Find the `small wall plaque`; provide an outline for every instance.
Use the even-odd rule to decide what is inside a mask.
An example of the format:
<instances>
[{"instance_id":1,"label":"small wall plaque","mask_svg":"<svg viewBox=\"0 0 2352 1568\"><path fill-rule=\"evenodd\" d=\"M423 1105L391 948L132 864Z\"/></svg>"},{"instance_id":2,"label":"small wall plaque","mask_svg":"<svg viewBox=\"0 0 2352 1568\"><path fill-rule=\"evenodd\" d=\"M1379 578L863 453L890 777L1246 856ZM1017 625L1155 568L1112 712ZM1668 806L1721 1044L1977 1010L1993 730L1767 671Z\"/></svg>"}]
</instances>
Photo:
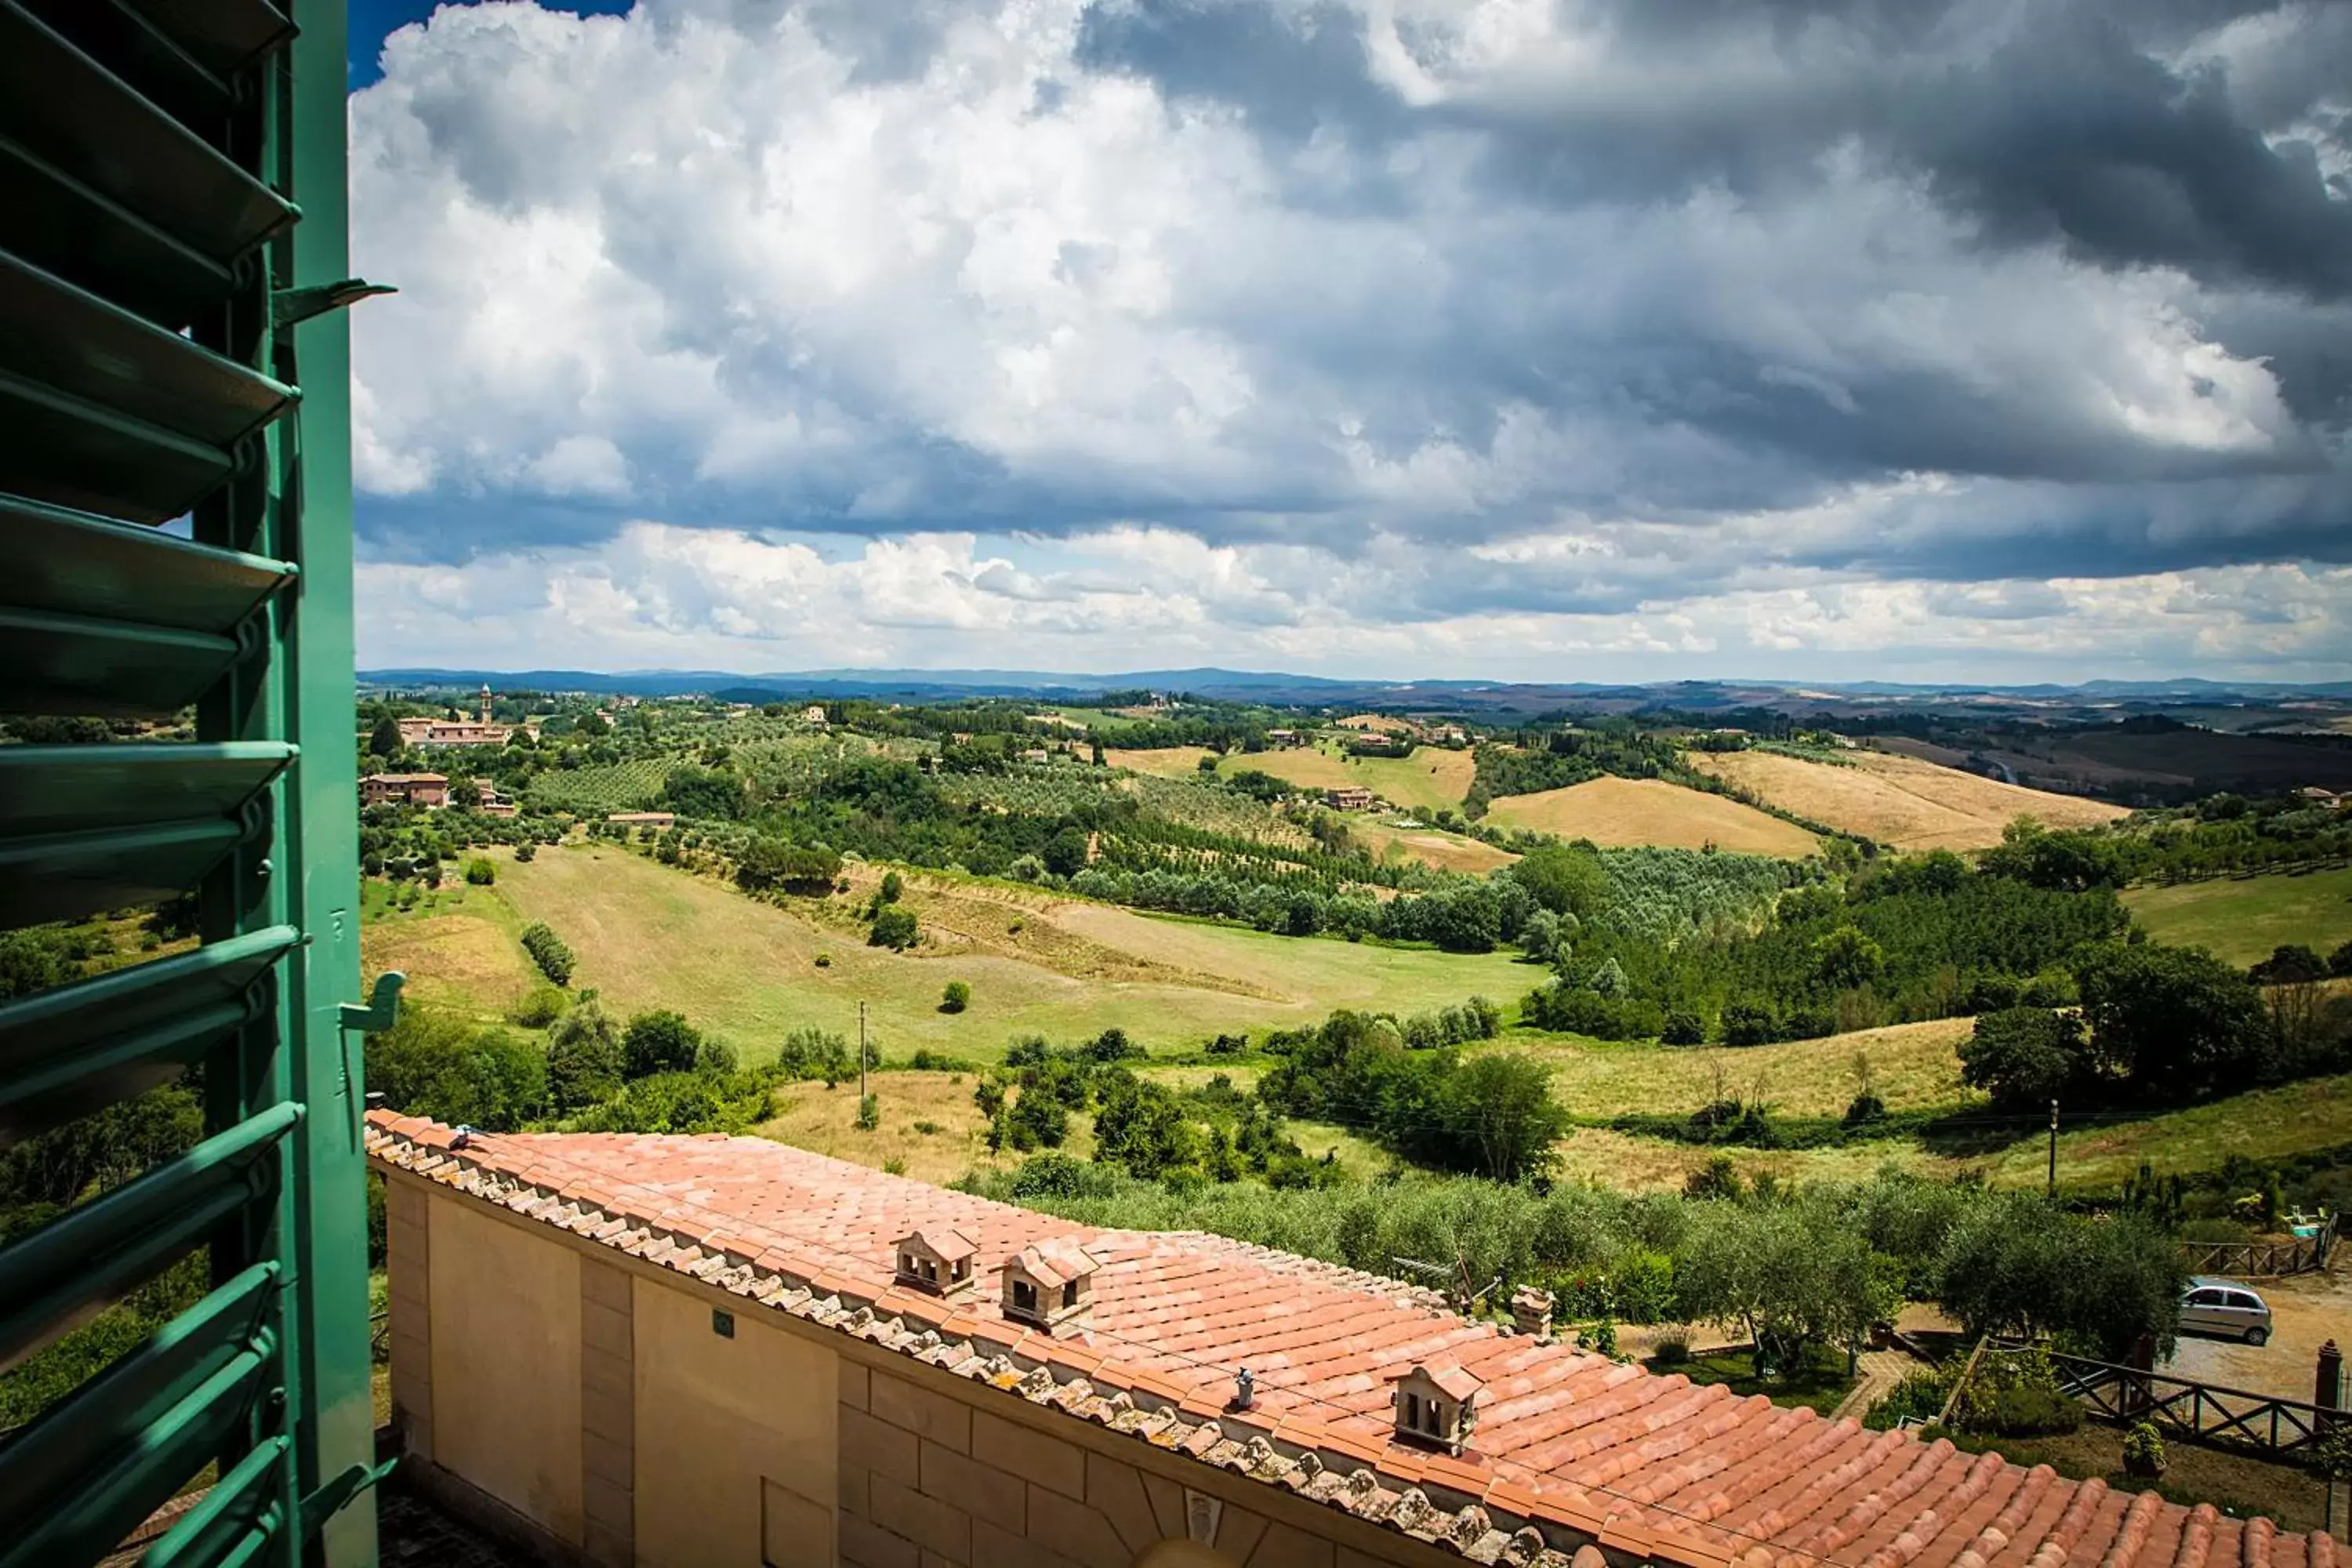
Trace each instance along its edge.
<instances>
[{"instance_id":1,"label":"small wall plaque","mask_svg":"<svg viewBox=\"0 0 2352 1568\"><path fill-rule=\"evenodd\" d=\"M1197 1492L1188 1488L1184 1493L1188 1536L1192 1542L1213 1546L1221 1521L1223 1506L1222 1500Z\"/></svg>"}]
</instances>

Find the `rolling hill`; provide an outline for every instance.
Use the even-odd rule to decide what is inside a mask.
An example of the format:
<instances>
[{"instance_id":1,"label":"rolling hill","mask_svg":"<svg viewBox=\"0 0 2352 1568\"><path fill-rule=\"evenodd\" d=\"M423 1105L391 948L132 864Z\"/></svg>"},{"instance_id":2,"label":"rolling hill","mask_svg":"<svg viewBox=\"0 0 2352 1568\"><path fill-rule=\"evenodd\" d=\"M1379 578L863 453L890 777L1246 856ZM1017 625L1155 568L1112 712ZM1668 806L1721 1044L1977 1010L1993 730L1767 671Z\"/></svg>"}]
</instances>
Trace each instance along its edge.
<instances>
[{"instance_id":1,"label":"rolling hill","mask_svg":"<svg viewBox=\"0 0 2352 1568\"><path fill-rule=\"evenodd\" d=\"M2010 820L2030 816L2048 826L2091 826L2128 815L2125 808L2101 802L2007 784L1907 756L1857 750L1840 763L1811 761L1778 752L1748 752L1690 754L1691 765L1796 816L1906 850L1979 848L1997 843Z\"/></svg>"},{"instance_id":2,"label":"rolling hill","mask_svg":"<svg viewBox=\"0 0 2352 1568\"><path fill-rule=\"evenodd\" d=\"M1498 825L1552 833L1612 847L1649 846L1699 848L1711 845L1725 851L1798 858L1816 852L1820 843L1812 834L1740 802L1661 780L1637 780L1604 775L1570 787L1493 800L1486 819Z\"/></svg>"},{"instance_id":3,"label":"rolling hill","mask_svg":"<svg viewBox=\"0 0 2352 1568\"><path fill-rule=\"evenodd\" d=\"M908 955L866 946L853 910L881 876L878 867L855 867L852 895L782 908L621 849L584 845L543 852L529 864L493 850L499 882L424 912L372 920L362 935L368 969L404 968L420 1002L495 1016L536 982L511 934L529 920L550 922L578 954L574 988L593 987L620 1013L670 1006L730 1039L752 1060L772 1053L783 1032L807 1025L854 1033L862 1000L877 1039L893 1058L919 1047L982 1059L998 1057L1010 1037L1033 1031L1059 1041L1088 1037L1115 1024L1155 1049L1191 1048L1213 1033L1316 1023L1341 1005L1410 1013L1456 1003L1475 993L1508 1004L1538 976L1507 952L1478 956L1265 934L1246 929L1153 916L1035 890L905 872L905 902L919 913L926 944ZM937 1010L944 984L959 978L973 987L971 1009L958 1016Z\"/></svg>"}]
</instances>

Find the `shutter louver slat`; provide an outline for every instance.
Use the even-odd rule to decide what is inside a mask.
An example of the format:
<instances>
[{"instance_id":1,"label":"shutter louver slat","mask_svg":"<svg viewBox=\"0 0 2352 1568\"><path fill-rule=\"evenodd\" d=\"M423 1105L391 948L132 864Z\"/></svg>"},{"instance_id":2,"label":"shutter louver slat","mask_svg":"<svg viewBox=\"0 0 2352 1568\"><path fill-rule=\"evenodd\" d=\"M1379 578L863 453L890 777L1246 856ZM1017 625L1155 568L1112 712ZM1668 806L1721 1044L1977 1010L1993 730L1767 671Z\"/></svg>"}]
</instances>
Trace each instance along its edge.
<instances>
[{"instance_id":1,"label":"shutter louver slat","mask_svg":"<svg viewBox=\"0 0 2352 1568\"><path fill-rule=\"evenodd\" d=\"M26 260L62 276L73 277L96 292L173 330L186 326L203 310L222 301L231 289L230 268L198 251L5 136L0 136L0 241Z\"/></svg>"},{"instance_id":2,"label":"shutter louver slat","mask_svg":"<svg viewBox=\"0 0 2352 1568\"><path fill-rule=\"evenodd\" d=\"M226 263L282 229L298 216L295 207L26 11L15 0L0 0L0 132L212 258Z\"/></svg>"}]
</instances>

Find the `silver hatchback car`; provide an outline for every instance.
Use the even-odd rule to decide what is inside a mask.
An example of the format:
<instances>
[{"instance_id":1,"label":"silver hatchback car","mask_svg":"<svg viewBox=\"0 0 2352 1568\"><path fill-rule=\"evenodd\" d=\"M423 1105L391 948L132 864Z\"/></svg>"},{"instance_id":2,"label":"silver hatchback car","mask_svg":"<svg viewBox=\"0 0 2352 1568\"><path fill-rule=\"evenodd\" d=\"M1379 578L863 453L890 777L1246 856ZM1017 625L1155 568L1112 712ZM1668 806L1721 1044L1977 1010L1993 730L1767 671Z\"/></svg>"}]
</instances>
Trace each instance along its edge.
<instances>
[{"instance_id":1,"label":"silver hatchback car","mask_svg":"<svg viewBox=\"0 0 2352 1568\"><path fill-rule=\"evenodd\" d=\"M2272 1310L2252 1288L2237 1281L2201 1276L2191 1279L2180 1307L2179 1323L2180 1328L2242 1341L2257 1348L2266 1342L2272 1332Z\"/></svg>"}]
</instances>

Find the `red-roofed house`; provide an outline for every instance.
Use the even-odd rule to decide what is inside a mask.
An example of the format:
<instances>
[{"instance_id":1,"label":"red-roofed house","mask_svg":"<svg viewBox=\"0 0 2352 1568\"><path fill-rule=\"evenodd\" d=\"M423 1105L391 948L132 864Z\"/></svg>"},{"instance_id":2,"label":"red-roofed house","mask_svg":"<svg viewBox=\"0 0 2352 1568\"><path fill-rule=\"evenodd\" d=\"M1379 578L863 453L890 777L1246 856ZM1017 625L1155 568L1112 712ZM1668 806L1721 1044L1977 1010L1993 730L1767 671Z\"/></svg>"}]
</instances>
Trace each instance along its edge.
<instances>
[{"instance_id":1,"label":"red-roofed house","mask_svg":"<svg viewBox=\"0 0 2352 1568\"><path fill-rule=\"evenodd\" d=\"M1271 1568L1504 1563L1612 1568L2338 1568L2332 1542L2057 1475L1662 1375L1452 1313L1428 1290L1218 1237L1099 1229L937 1188L752 1138L476 1134L376 1111L365 1129L371 1163L387 1178L393 1404L410 1476L532 1533L561 1559L618 1565L800 1564ZM1087 1310L1043 1328L976 1291L942 1296L901 1279L901 1245L919 1232L936 1251L969 1242L981 1268L1086 1288ZM1399 1435L1399 1391L1475 1417L1445 1432ZM1255 1397L1234 1397L1246 1365Z\"/></svg>"}]
</instances>

